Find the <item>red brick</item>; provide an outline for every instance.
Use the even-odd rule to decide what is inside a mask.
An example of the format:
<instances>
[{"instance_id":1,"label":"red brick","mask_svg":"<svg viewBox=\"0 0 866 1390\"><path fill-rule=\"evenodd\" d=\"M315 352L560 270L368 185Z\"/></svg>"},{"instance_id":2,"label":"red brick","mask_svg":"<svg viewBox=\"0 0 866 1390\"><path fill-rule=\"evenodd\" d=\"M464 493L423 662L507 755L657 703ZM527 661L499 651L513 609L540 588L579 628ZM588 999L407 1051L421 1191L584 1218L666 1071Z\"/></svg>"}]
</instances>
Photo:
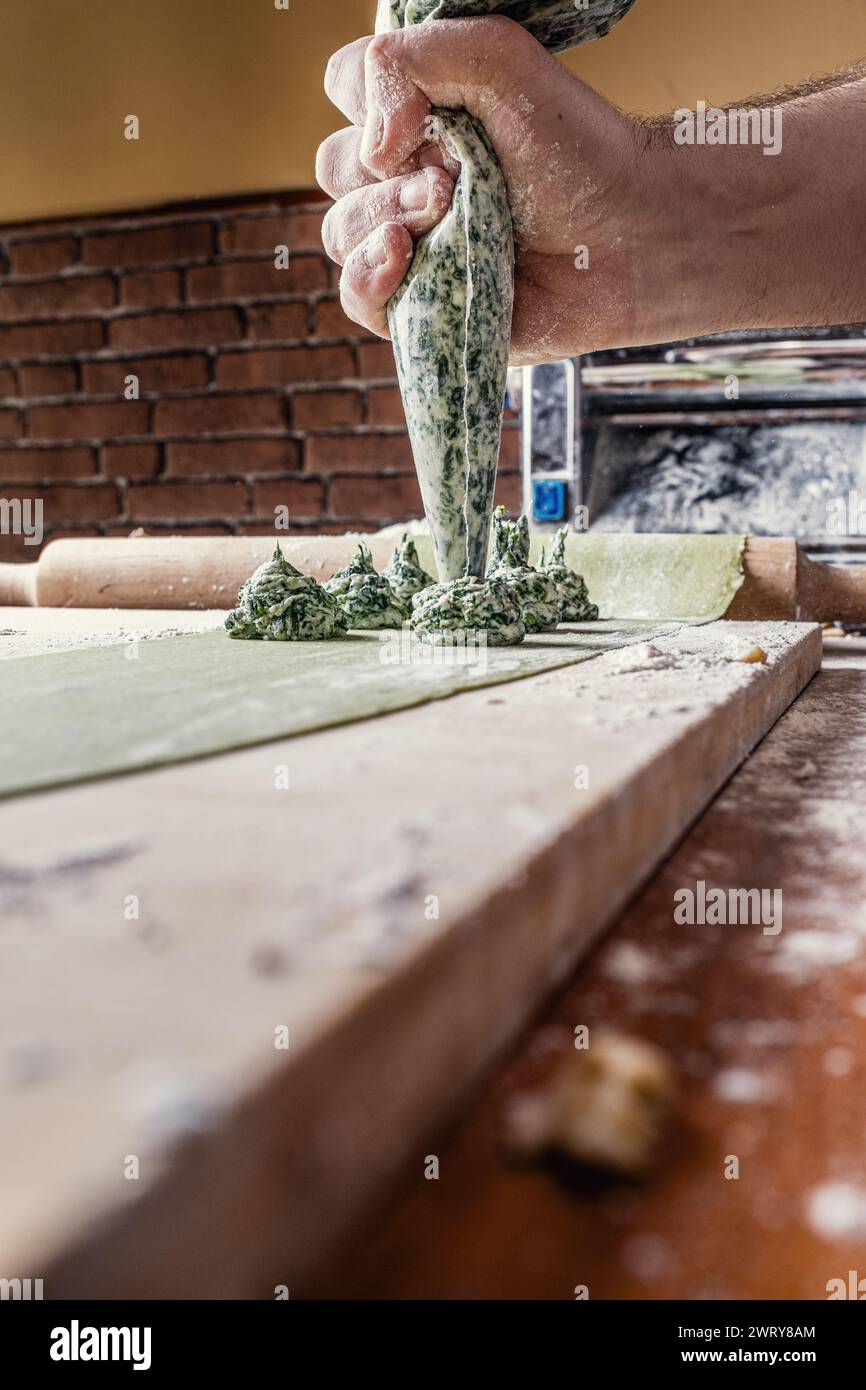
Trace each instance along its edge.
<instances>
[{"instance_id":1,"label":"red brick","mask_svg":"<svg viewBox=\"0 0 866 1390\"><path fill-rule=\"evenodd\" d=\"M408 437L404 435L330 435L309 437L306 442L306 471L311 472L377 472L383 470L413 470L413 459Z\"/></svg>"},{"instance_id":2,"label":"red brick","mask_svg":"<svg viewBox=\"0 0 866 1390\"><path fill-rule=\"evenodd\" d=\"M311 480L287 480L259 483L254 486L253 513L258 516L264 516L274 512L277 507L288 507L290 517L320 517L324 509L324 488L320 482Z\"/></svg>"},{"instance_id":3,"label":"red brick","mask_svg":"<svg viewBox=\"0 0 866 1390\"><path fill-rule=\"evenodd\" d=\"M19 367L20 393L22 397L37 397L64 396L75 394L77 390L77 378L75 368L72 364L30 364Z\"/></svg>"},{"instance_id":4,"label":"red brick","mask_svg":"<svg viewBox=\"0 0 866 1390\"><path fill-rule=\"evenodd\" d=\"M6 357L14 357L43 355L57 355L81 351L98 350L103 344L103 324L95 320L83 321L70 321L53 324L31 324L24 326L0 328L0 354Z\"/></svg>"},{"instance_id":5,"label":"red brick","mask_svg":"<svg viewBox=\"0 0 866 1390\"><path fill-rule=\"evenodd\" d=\"M417 479L414 474L398 477L379 478L367 477L339 477L332 481L330 492L330 512L333 517L349 520L355 519L381 522L401 520L422 515L423 511Z\"/></svg>"},{"instance_id":6,"label":"red brick","mask_svg":"<svg viewBox=\"0 0 866 1390\"><path fill-rule=\"evenodd\" d=\"M76 539L97 537L103 534L102 530L95 526L75 525L58 528L53 527L46 531L45 538L46 542L62 539L72 538Z\"/></svg>"},{"instance_id":7,"label":"red brick","mask_svg":"<svg viewBox=\"0 0 866 1390\"><path fill-rule=\"evenodd\" d=\"M75 486L45 487L35 491L31 489L4 489L4 495L8 498L20 497L41 498L44 503L44 525L46 530L77 523L98 522L115 516L118 511L118 500L116 488L108 485L82 485Z\"/></svg>"},{"instance_id":8,"label":"red brick","mask_svg":"<svg viewBox=\"0 0 866 1390\"><path fill-rule=\"evenodd\" d=\"M521 477L520 472L499 472L497 476L494 501L496 506L503 505L510 515L519 515L522 506Z\"/></svg>"},{"instance_id":9,"label":"red brick","mask_svg":"<svg viewBox=\"0 0 866 1390\"><path fill-rule=\"evenodd\" d=\"M0 439L17 439L23 436L23 427L21 413L16 409L0 409Z\"/></svg>"},{"instance_id":10,"label":"red brick","mask_svg":"<svg viewBox=\"0 0 866 1390\"><path fill-rule=\"evenodd\" d=\"M277 349L222 354L217 360L216 379L219 386L234 387L249 387L298 383L304 384L351 379L356 375L352 350L347 347L320 347Z\"/></svg>"},{"instance_id":11,"label":"red brick","mask_svg":"<svg viewBox=\"0 0 866 1390\"><path fill-rule=\"evenodd\" d=\"M210 226L205 223L182 222L169 226L90 235L83 242L82 257L85 264L91 266L125 267L163 262L173 262L208 257L213 251L213 238Z\"/></svg>"},{"instance_id":12,"label":"red brick","mask_svg":"<svg viewBox=\"0 0 866 1390\"><path fill-rule=\"evenodd\" d=\"M220 228L220 249L227 254L244 254L274 252L276 247L282 245L288 246L290 250L322 250L321 232L322 222L328 207L324 206L321 212L293 213L289 211L259 218L240 218L224 221Z\"/></svg>"},{"instance_id":13,"label":"red brick","mask_svg":"<svg viewBox=\"0 0 866 1390\"><path fill-rule=\"evenodd\" d=\"M120 303L125 307L166 307L180 302L181 294L180 273L172 270L137 272L123 276L120 283Z\"/></svg>"},{"instance_id":14,"label":"red brick","mask_svg":"<svg viewBox=\"0 0 866 1390\"><path fill-rule=\"evenodd\" d=\"M149 479L155 477L158 469L159 459L159 450L156 444L136 444L132 445L104 445L99 452L101 474L108 478Z\"/></svg>"},{"instance_id":15,"label":"red brick","mask_svg":"<svg viewBox=\"0 0 866 1390\"><path fill-rule=\"evenodd\" d=\"M164 348L209 345L237 341L242 337L239 319L232 310L176 311L133 316L117 319L110 325L110 342L112 347L137 349L149 347Z\"/></svg>"},{"instance_id":16,"label":"red brick","mask_svg":"<svg viewBox=\"0 0 866 1390\"><path fill-rule=\"evenodd\" d=\"M242 482L134 485L127 491L127 512L135 520L164 519L190 520L242 516L246 510L246 488Z\"/></svg>"},{"instance_id":17,"label":"red brick","mask_svg":"<svg viewBox=\"0 0 866 1390\"><path fill-rule=\"evenodd\" d=\"M23 482L82 479L93 476L95 472L95 461L93 451L83 446L61 449L21 449L0 452L0 487L8 481Z\"/></svg>"},{"instance_id":18,"label":"red brick","mask_svg":"<svg viewBox=\"0 0 866 1390\"><path fill-rule=\"evenodd\" d=\"M69 267L77 261L78 255L76 244L73 238L55 238L46 240L14 243L10 248L10 263L12 273L16 275L47 275Z\"/></svg>"},{"instance_id":19,"label":"red brick","mask_svg":"<svg viewBox=\"0 0 866 1390\"><path fill-rule=\"evenodd\" d=\"M504 469L519 470L521 465L520 450L520 431L516 428L503 430L502 434L499 461L499 466Z\"/></svg>"},{"instance_id":20,"label":"red brick","mask_svg":"<svg viewBox=\"0 0 866 1390\"><path fill-rule=\"evenodd\" d=\"M389 342L378 341L370 343L362 343L358 349L360 362L360 376L366 380L396 380L396 365L394 360L393 349Z\"/></svg>"},{"instance_id":21,"label":"red brick","mask_svg":"<svg viewBox=\"0 0 866 1390\"><path fill-rule=\"evenodd\" d=\"M40 554L41 546L27 543L27 538L22 535L5 534L0 530L0 563L34 562Z\"/></svg>"},{"instance_id":22,"label":"red brick","mask_svg":"<svg viewBox=\"0 0 866 1390\"><path fill-rule=\"evenodd\" d=\"M230 262L188 270L186 277L188 297L191 302L225 301L234 302L240 299L260 299L302 293L327 288L328 279L323 258L310 256L291 256L289 267L282 269L276 267L272 260Z\"/></svg>"},{"instance_id":23,"label":"red brick","mask_svg":"<svg viewBox=\"0 0 866 1390\"><path fill-rule=\"evenodd\" d=\"M123 401L114 403L85 403L33 407L28 411L29 437L56 440L124 437L147 434L148 406L145 402Z\"/></svg>"},{"instance_id":24,"label":"red brick","mask_svg":"<svg viewBox=\"0 0 866 1390\"><path fill-rule=\"evenodd\" d=\"M188 356L158 356L134 360L122 359L84 363L83 368L84 391L95 394L124 394L124 379L129 375L138 375L140 393L202 387L208 384L208 364L205 355Z\"/></svg>"},{"instance_id":25,"label":"red brick","mask_svg":"<svg viewBox=\"0 0 866 1390\"><path fill-rule=\"evenodd\" d=\"M14 370L3 366L0 370L0 398L18 397L18 384Z\"/></svg>"},{"instance_id":26,"label":"red brick","mask_svg":"<svg viewBox=\"0 0 866 1390\"><path fill-rule=\"evenodd\" d=\"M282 303L249 307L247 312L248 324L248 337L254 340L271 340L302 339L307 337L310 313L309 306L305 303Z\"/></svg>"},{"instance_id":27,"label":"red brick","mask_svg":"<svg viewBox=\"0 0 866 1390\"><path fill-rule=\"evenodd\" d=\"M29 282L22 284L8 284L0 290L0 317L8 320L64 317L90 311L104 310L115 306L116 299L114 283L109 277L90 276Z\"/></svg>"},{"instance_id":28,"label":"red brick","mask_svg":"<svg viewBox=\"0 0 866 1390\"><path fill-rule=\"evenodd\" d=\"M214 524L203 525L196 523L182 523L170 519L166 521L158 521L148 520L145 533L149 536L157 535L168 536L172 535L221 536L234 534L234 527L229 524ZM107 536L128 537L134 536L141 528L136 524L128 522L115 526L105 526L101 533Z\"/></svg>"},{"instance_id":29,"label":"red brick","mask_svg":"<svg viewBox=\"0 0 866 1390\"><path fill-rule=\"evenodd\" d=\"M322 534L345 535L346 523L324 521L319 518L313 518L312 522L306 518L296 523L289 519L288 533L297 536L313 536ZM277 534L273 523L248 523L242 522L237 525L237 533L241 535L273 535ZM373 532L376 528L375 524L362 523L352 518L352 529L361 532Z\"/></svg>"},{"instance_id":30,"label":"red brick","mask_svg":"<svg viewBox=\"0 0 866 1390\"><path fill-rule=\"evenodd\" d=\"M338 298L319 301L316 307L315 329L314 336L318 338L359 338L370 339L372 335L362 326L352 321L344 312Z\"/></svg>"},{"instance_id":31,"label":"red brick","mask_svg":"<svg viewBox=\"0 0 866 1390\"><path fill-rule=\"evenodd\" d=\"M284 431L285 424L282 400L276 395L217 395L161 401L156 406L154 433L161 436L213 433L238 433L262 431Z\"/></svg>"},{"instance_id":32,"label":"red brick","mask_svg":"<svg viewBox=\"0 0 866 1390\"><path fill-rule=\"evenodd\" d=\"M360 424L363 419L363 403L360 391L323 391L298 393L292 399L292 426L298 430L322 429Z\"/></svg>"},{"instance_id":33,"label":"red brick","mask_svg":"<svg viewBox=\"0 0 866 1390\"><path fill-rule=\"evenodd\" d=\"M187 477L199 475L232 476L266 473L299 471L301 467L301 446L298 441L282 438L263 440L244 439L220 442L190 441L171 443L166 446L166 476Z\"/></svg>"},{"instance_id":34,"label":"red brick","mask_svg":"<svg viewBox=\"0 0 866 1390\"><path fill-rule=\"evenodd\" d=\"M397 387L384 387L370 390L368 394L369 412L369 421L372 426L397 426L405 428L406 424L401 395Z\"/></svg>"}]
</instances>

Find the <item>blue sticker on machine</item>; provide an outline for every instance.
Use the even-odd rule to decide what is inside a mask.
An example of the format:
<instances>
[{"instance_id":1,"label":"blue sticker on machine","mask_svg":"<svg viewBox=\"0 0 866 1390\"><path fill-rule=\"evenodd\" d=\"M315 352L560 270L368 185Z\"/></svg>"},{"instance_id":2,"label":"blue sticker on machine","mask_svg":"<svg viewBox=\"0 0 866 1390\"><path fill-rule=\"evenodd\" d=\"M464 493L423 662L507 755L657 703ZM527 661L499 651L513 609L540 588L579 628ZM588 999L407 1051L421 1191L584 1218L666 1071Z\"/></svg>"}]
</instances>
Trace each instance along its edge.
<instances>
[{"instance_id":1,"label":"blue sticker on machine","mask_svg":"<svg viewBox=\"0 0 866 1390\"><path fill-rule=\"evenodd\" d=\"M533 519L537 521L557 522L564 520L566 505L566 489L564 481L554 480L534 480L532 484L532 503Z\"/></svg>"}]
</instances>

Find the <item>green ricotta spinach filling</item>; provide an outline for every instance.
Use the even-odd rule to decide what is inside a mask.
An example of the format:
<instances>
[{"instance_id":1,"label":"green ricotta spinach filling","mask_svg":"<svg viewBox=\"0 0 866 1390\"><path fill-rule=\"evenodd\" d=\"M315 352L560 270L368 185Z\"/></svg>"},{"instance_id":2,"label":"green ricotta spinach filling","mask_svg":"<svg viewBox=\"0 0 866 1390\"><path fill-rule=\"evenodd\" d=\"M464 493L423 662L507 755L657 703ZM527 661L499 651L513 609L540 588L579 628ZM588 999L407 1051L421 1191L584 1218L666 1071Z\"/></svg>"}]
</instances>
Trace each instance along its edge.
<instances>
[{"instance_id":1,"label":"green ricotta spinach filling","mask_svg":"<svg viewBox=\"0 0 866 1390\"><path fill-rule=\"evenodd\" d=\"M398 628L409 618L410 604L399 597L386 577L375 570L369 548L359 543L357 554L350 564L326 581L324 588L336 602L349 628L359 630Z\"/></svg>"},{"instance_id":2,"label":"green ricotta spinach filling","mask_svg":"<svg viewBox=\"0 0 866 1390\"><path fill-rule=\"evenodd\" d=\"M413 601L412 629L419 640L435 645L479 644L479 638L488 646L516 645L525 639L526 631L519 606L506 585L496 578L481 579L476 576L467 577L434 585L417 594Z\"/></svg>"},{"instance_id":3,"label":"green ricotta spinach filling","mask_svg":"<svg viewBox=\"0 0 866 1390\"><path fill-rule=\"evenodd\" d=\"M583 577L568 567L565 562L565 544L569 528L563 526L556 534L550 562L545 562L545 553L543 548L537 569L553 581L561 607L561 622L577 622L596 621L599 616L599 608L590 602L586 583Z\"/></svg>"},{"instance_id":4,"label":"green ricotta spinach filling","mask_svg":"<svg viewBox=\"0 0 866 1390\"><path fill-rule=\"evenodd\" d=\"M516 523L505 519L504 507L499 507L493 515L493 551L487 577L498 579L505 583L511 595L519 605L524 623L528 632L538 633L554 630L561 618L561 605L554 580L546 574L534 569L529 563L530 542L528 520L524 515Z\"/></svg>"},{"instance_id":5,"label":"green ricotta spinach filling","mask_svg":"<svg viewBox=\"0 0 866 1390\"><path fill-rule=\"evenodd\" d=\"M397 370L418 477L441 581L483 574L498 459L513 302L513 233L504 180L483 127L465 112L436 111L440 140L462 166L451 208L436 228L419 242L408 275L390 303L388 313Z\"/></svg>"},{"instance_id":6,"label":"green ricotta spinach filling","mask_svg":"<svg viewBox=\"0 0 866 1390\"><path fill-rule=\"evenodd\" d=\"M439 108L433 111L435 139L461 167L450 210L434 230L419 241L408 274L389 305L388 316L401 392L440 583L484 576L500 439L514 294L514 244L512 223L503 173L483 126L465 111ZM604 35L635 0L594 0L589 7L571 0L378 0L376 30L381 32L433 21L499 13L521 24L548 49L558 51ZM544 630L553 623L544 581L510 575L508 584L522 588L529 620ZM501 631L513 627L502 613Z\"/></svg>"},{"instance_id":7,"label":"green ricotta spinach filling","mask_svg":"<svg viewBox=\"0 0 866 1390\"><path fill-rule=\"evenodd\" d=\"M260 566L244 584L239 593L236 607L227 615L225 626L230 638L272 641L298 641L331 639L344 636L347 629L346 621L335 600L312 576L304 576L287 561L277 545L272 558Z\"/></svg>"},{"instance_id":8,"label":"green ricotta spinach filling","mask_svg":"<svg viewBox=\"0 0 866 1390\"><path fill-rule=\"evenodd\" d=\"M404 534L390 561L383 571L395 594L405 604L410 605L414 595L433 584L435 580L421 567L415 542L408 534Z\"/></svg>"},{"instance_id":9,"label":"green ricotta spinach filling","mask_svg":"<svg viewBox=\"0 0 866 1390\"><path fill-rule=\"evenodd\" d=\"M378 28L396 28L430 19L465 18L491 14L503 15L521 24L549 51L560 51L606 35L616 22L628 12L636 0L591 0L588 4L578 0L379 0Z\"/></svg>"}]
</instances>

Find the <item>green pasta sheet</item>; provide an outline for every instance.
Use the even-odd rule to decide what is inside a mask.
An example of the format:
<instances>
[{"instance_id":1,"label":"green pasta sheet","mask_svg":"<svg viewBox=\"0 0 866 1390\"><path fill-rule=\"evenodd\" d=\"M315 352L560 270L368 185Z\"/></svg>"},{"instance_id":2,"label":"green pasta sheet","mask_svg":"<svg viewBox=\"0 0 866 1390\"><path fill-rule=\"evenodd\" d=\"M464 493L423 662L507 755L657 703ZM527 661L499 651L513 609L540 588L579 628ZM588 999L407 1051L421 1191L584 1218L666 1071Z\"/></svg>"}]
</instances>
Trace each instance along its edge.
<instances>
[{"instance_id":1,"label":"green pasta sheet","mask_svg":"<svg viewBox=\"0 0 866 1390\"><path fill-rule=\"evenodd\" d=\"M234 642L220 632L85 649L9 659L0 664L0 725L4 734L0 756L0 798L191 760L364 719L452 696L462 691L509 682L592 659L602 653L677 631L679 624L595 622L528 638L521 646L474 652L474 664L453 665L453 655L417 642L409 632L353 633L338 642Z\"/></svg>"},{"instance_id":2,"label":"green pasta sheet","mask_svg":"<svg viewBox=\"0 0 866 1390\"><path fill-rule=\"evenodd\" d=\"M644 621L713 620L723 617L743 582L743 559L746 537L735 535L581 533L569 532L565 546L565 564L585 579L590 601L598 606L601 618ZM421 564L435 572L434 550L422 522L387 530L382 535L410 530ZM532 530L530 537L530 563L538 565L544 545L549 549L554 532Z\"/></svg>"}]
</instances>

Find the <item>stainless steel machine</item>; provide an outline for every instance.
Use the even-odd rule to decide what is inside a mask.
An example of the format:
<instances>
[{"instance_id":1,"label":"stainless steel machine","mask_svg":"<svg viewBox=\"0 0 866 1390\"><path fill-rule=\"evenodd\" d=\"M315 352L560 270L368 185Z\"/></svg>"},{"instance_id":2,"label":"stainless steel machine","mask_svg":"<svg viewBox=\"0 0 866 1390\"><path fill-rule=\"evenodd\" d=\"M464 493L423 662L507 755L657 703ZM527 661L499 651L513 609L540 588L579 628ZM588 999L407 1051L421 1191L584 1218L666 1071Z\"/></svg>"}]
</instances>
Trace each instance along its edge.
<instances>
[{"instance_id":1,"label":"stainless steel machine","mask_svg":"<svg viewBox=\"0 0 866 1390\"><path fill-rule=\"evenodd\" d=\"M825 558L843 554L849 561L866 550L866 326L803 332L798 330L734 334L648 348L618 350L520 370L511 377L512 405L521 399L523 506L536 527L562 525L610 531L745 532L798 537Z\"/></svg>"}]
</instances>

